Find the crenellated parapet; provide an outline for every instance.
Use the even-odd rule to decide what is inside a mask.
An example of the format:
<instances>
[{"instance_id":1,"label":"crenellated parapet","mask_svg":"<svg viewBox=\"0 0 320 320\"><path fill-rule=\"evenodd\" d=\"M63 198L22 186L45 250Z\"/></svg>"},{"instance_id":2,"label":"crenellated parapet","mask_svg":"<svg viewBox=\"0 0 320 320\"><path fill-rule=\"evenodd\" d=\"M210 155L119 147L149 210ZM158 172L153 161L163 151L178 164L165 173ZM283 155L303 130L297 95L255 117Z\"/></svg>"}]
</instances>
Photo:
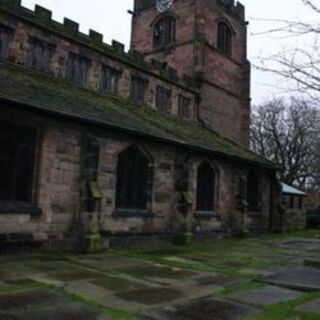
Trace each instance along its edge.
<instances>
[{"instance_id":1,"label":"crenellated parapet","mask_svg":"<svg viewBox=\"0 0 320 320\"><path fill-rule=\"evenodd\" d=\"M206 2L212 3L212 5L218 5L222 6L229 11L229 12L243 20L245 19L245 8L243 4L237 1L233 0L211 0ZM153 7L155 7L156 3L156 0L135 0L134 11L136 13L143 10ZM184 1L182 0L175 0L178 1ZM193 0L196 1L201 1L199 0Z\"/></svg>"},{"instance_id":2,"label":"crenellated parapet","mask_svg":"<svg viewBox=\"0 0 320 320\"><path fill-rule=\"evenodd\" d=\"M81 46L85 46L102 54L145 72L155 75L175 84L192 89L193 83L192 79L185 75L178 75L176 70L165 64L153 61L151 62L147 61L142 54L136 51L125 51L125 45L115 40L110 44L105 43L102 34L94 30L90 29L88 34L81 32L79 23L65 17L62 23L52 19L52 12L46 8L36 5L33 11L21 5L21 0L0 0L0 10L17 18L45 29L59 36L69 39Z\"/></svg>"}]
</instances>

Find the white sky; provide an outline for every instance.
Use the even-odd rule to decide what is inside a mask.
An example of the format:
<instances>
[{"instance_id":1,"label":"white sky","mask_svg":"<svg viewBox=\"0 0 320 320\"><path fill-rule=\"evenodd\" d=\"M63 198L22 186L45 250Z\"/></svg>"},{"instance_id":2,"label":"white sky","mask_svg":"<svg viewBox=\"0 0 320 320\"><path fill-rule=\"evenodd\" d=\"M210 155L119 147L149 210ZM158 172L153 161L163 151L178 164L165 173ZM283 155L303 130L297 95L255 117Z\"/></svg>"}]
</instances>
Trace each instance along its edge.
<instances>
[{"instance_id":1,"label":"white sky","mask_svg":"<svg viewBox=\"0 0 320 320\"><path fill-rule=\"evenodd\" d=\"M129 47L131 16L126 12L133 7L133 0L38 0L22 0L22 4L27 7L33 9L36 3L52 10L54 19L58 21L62 21L63 17L67 17L80 23L80 30L87 33L90 28L104 34L104 38L105 42L110 43L112 39L125 43L127 48ZM309 21L316 20L314 14L302 4L302 0L242 0L241 2L246 6L247 14L247 19L250 23L249 28L249 58L253 63L257 63L257 57L270 55L297 44L304 45L303 40L295 38L290 40L278 37L267 35L256 36L252 34L274 27L274 22L269 22L259 21L259 19L283 19ZM274 96L285 94L283 90L283 80L276 79L274 75L263 73L253 69L252 78L252 96L254 105L259 103L265 99ZM278 87L281 82L282 90Z\"/></svg>"}]
</instances>

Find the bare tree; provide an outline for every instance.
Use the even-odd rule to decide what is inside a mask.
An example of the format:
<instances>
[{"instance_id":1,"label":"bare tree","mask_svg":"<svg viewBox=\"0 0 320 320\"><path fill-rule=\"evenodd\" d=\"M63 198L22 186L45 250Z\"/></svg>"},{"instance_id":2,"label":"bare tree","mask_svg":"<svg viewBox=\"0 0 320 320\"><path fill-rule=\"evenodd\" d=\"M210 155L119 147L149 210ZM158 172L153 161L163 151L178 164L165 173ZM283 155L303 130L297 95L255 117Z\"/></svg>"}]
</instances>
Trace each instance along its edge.
<instances>
[{"instance_id":1,"label":"bare tree","mask_svg":"<svg viewBox=\"0 0 320 320\"><path fill-rule=\"evenodd\" d=\"M320 27L320 23L316 22L298 21L276 19L271 21L275 27L261 33L266 34L275 34L281 38L295 37L299 37L302 41L298 47L284 50L269 57L260 58L260 63L254 65L260 70L273 73L287 80L287 85L292 84L289 90L308 95L318 102L320 98L320 50L319 45ZM311 13L318 15L320 21L320 0L299 0L313 12Z\"/></svg>"},{"instance_id":2,"label":"bare tree","mask_svg":"<svg viewBox=\"0 0 320 320\"><path fill-rule=\"evenodd\" d=\"M251 130L251 142L253 150L259 154L273 161L279 166L280 178L283 182L290 184L295 184L304 189L308 183L319 183L319 178L320 166L318 155L320 136L319 115L319 111L309 106L306 101L295 98L291 98L290 102L283 99L274 99L263 104L257 107L253 108Z\"/></svg>"}]
</instances>

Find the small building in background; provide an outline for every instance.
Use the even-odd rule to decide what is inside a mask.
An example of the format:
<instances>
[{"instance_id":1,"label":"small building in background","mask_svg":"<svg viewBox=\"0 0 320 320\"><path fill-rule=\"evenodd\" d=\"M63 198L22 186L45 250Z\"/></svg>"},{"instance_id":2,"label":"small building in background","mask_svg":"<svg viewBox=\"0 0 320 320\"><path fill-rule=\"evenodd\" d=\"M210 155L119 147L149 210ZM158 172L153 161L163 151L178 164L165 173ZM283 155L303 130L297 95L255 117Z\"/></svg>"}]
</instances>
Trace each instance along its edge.
<instances>
[{"instance_id":1,"label":"small building in background","mask_svg":"<svg viewBox=\"0 0 320 320\"><path fill-rule=\"evenodd\" d=\"M302 229L306 228L307 222L306 196L307 194L304 192L291 186L281 182L282 190L283 225L286 230L295 230Z\"/></svg>"}]
</instances>

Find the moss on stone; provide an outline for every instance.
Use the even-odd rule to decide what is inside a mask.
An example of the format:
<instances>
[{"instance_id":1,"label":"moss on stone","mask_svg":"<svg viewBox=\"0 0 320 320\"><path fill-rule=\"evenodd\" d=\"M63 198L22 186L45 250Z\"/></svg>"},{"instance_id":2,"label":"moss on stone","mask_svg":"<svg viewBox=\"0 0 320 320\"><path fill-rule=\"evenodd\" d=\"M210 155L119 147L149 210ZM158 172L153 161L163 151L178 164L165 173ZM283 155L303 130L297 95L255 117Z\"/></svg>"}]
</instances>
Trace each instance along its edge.
<instances>
[{"instance_id":1,"label":"moss on stone","mask_svg":"<svg viewBox=\"0 0 320 320\"><path fill-rule=\"evenodd\" d=\"M221 136L217 133L200 125L153 110L149 107L137 105L126 99L118 97L111 97L104 94L80 87L64 80L25 69L21 67L0 62L0 98L23 105L27 105L36 111L41 111L66 117L73 120L89 122L93 124L127 132L186 148L213 153L221 157L228 157L236 160L249 161L265 167L273 167L272 163L260 157L248 149Z\"/></svg>"}]
</instances>

